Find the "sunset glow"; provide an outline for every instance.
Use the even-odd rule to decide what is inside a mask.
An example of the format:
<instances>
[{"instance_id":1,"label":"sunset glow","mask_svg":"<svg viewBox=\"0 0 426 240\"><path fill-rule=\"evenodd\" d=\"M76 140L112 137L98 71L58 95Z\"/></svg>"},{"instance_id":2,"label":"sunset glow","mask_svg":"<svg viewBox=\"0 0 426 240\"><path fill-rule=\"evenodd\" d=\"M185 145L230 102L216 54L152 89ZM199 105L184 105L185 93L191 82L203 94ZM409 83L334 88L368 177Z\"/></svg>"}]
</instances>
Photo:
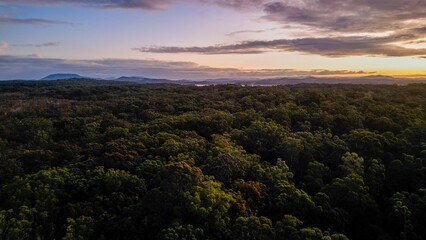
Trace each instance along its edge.
<instances>
[{"instance_id":1,"label":"sunset glow","mask_svg":"<svg viewBox=\"0 0 426 240\"><path fill-rule=\"evenodd\" d=\"M426 76L426 2L415 0L362 1L350 0L341 1L323 0L307 1L233 0L229 1L217 0L120 0L59 0L6 0L0 2L0 79L32 79L42 77L53 72L72 72L91 77L115 77L123 75L133 75L157 78L184 79L193 79L233 77L341 76L389 75L393 76L422 77Z\"/></svg>"}]
</instances>

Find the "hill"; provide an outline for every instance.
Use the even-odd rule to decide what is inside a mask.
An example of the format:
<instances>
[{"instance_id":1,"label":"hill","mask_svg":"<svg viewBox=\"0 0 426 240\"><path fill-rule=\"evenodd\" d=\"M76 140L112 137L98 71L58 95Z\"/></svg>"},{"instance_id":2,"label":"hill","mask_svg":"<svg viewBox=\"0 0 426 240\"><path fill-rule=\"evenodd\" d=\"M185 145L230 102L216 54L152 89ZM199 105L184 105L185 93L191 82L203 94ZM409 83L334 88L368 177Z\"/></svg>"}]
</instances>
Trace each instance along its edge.
<instances>
[{"instance_id":1,"label":"hill","mask_svg":"<svg viewBox=\"0 0 426 240\"><path fill-rule=\"evenodd\" d=\"M39 80L56 80L69 79L82 78L86 78L77 74L58 73L56 74L52 74L45 77Z\"/></svg>"}]
</instances>

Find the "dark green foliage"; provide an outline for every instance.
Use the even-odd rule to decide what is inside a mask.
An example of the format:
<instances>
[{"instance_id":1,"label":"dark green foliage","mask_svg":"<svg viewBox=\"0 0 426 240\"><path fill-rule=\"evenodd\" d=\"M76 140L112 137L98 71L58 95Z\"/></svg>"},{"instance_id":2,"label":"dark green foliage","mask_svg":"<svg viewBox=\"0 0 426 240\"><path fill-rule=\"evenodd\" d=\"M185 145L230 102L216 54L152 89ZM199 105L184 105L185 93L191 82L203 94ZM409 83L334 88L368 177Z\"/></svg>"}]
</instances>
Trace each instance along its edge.
<instances>
[{"instance_id":1,"label":"dark green foliage","mask_svg":"<svg viewBox=\"0 0 426 240\"><path fill-rule=\"evenodd\" d=\"M426 85L390 86L345 86L319 85L268 87L214 86L198 87L170 85L139 85L124 83L70 80L49 82L0 82L0 239L188 239L239 239L243 240L280 239L300 240L309 239L334 240L359 239L426 239Z\"/></svg>"}]
</instances>

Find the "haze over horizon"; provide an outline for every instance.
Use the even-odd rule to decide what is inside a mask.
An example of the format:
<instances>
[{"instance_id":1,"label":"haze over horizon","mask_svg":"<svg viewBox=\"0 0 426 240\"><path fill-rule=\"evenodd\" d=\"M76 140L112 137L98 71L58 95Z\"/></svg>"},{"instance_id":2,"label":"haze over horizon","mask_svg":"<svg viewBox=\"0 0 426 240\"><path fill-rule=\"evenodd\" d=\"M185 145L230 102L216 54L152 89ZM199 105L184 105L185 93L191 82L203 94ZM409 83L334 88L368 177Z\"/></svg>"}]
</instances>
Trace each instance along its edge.
<instances>
[{"instance_id":1,"label":"haze over horizon","mask_svg":"<svg viewBox=\"0 0 426 240\"><path fill-rule=\"evenodd\" d=\"M152 78L183 79L232 78L262 78L304 76L328 77L382 75L401 77L426 77L426 0L373 0L369 1L349 0L338 1L328 0L274 0L110 0L3 0L0 4L0 80L17 79L39 79L53 73L70 72L90 77L103 78L124 76L142 76Z\"/></svg>"}]
</instances>

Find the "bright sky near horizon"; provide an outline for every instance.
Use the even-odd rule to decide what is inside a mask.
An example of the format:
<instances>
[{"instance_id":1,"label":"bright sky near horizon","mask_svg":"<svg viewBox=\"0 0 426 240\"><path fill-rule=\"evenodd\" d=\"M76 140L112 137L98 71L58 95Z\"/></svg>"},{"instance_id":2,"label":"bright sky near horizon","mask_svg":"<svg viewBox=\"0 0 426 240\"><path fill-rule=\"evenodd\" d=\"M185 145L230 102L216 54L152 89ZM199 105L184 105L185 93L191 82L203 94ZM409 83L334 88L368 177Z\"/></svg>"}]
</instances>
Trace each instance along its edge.
<instances>
[{"instance_id":1,"label":"bright sky near horizon","mask_svg":"<svg viewBox=\"0 0 426 240\"><path fill-rule=\"evenodd\" d=\"M236 78L302 76L330 76L385 75L419 77L426 77L426 0L292 0L85 0L0 0L0 79L37 79L52 73L74 73L91 77L145 76L154 78L191 79L232 77Z\"/></svg>"}]
</instances>

